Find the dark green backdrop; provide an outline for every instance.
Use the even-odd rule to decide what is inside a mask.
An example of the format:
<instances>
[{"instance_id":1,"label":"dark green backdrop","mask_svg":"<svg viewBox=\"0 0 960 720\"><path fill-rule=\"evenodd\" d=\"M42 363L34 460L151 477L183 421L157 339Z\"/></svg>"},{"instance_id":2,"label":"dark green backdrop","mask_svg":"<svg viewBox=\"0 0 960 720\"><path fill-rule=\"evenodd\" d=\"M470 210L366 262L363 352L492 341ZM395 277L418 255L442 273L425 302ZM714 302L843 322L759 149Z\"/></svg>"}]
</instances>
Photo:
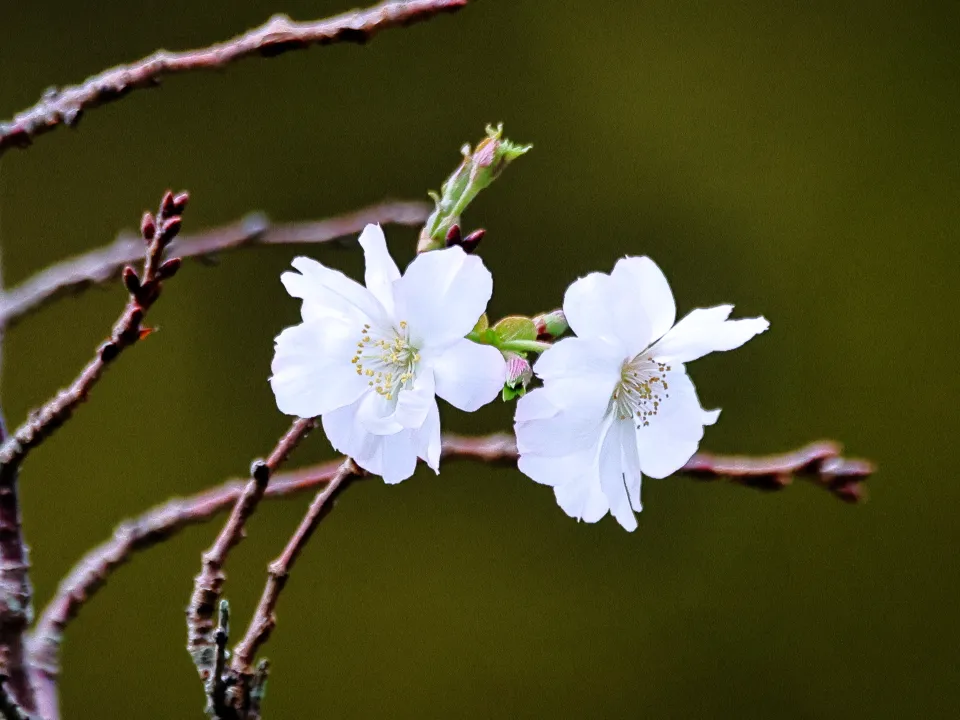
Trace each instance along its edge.
<instances>
[{"instance_id":1,"label":"dark green backdrop","mask_svg":"<svg viewBox=\"0 0 960 720\"><path fill-rule=\"evenodd\" d=\"M339 46L237 64L224 73L181 76L87 115L77 132L61 130L0 165L0 224L6 279L12 284L55 259L106 243L170 186L193 191L188 227L198 230L261 208L277 219L315 219L388 196L421 197L454 167L460 142L479 139L484 122L504 120L510 137L537 146L474 205L466 222L489 229L483 253L497 280L492 315L556 306L570 280L628 253L655 257L673 283L681 311L731 300L742 314L766 314L773 328L747 347L691 366L705 403L725 410L703 445L716 451L779 451L825 435L880 463L869 504L852 508L805 484L774 495L680 479L647 482L639 530L628 535L610 519L589 527L564 517L548 491L513 471L457 462L392 489L371 481L349 491L311 544L280 603L280 624L268 648L275 667L266 706L269 717L953 717L959 701L956 409L960 68L956 3L802 3L587 3L483 0L457 15L382 35L367 47ZM188 493L245 470L285 428L266 382L274 335L298 315L277 279L295 252L257 249L226 257L217 269L189 263L155 310L161 331L123 358L79 415L24 466L22 492L39 604L85 548L103 539L118 520L170 495ZM63 703L66 717L201 717L201 691L184 645L183 611L200 552L217 530L215 523L188 531L120 570L70 630L64 656ZM0 10L0 116L10 117L52 84L69 83L162 46L177 50L225 38L281 10L306 19L345 9L338 0L5 3ZM13 330L4 345L3 406L12 423L72 376L107 330L124 298L116 286L62 301ZM284 542L309 500L305 497L267 504L230 564L228 592L242 625L261 589L264 564ZM448 414L447 427L479 433L508 427L511 408L496 405L471 416ZM357 253L327 248L312 254L356 274L362 270ZM318 432L295 457L301 463L333 455ZM414 231L388 231L399 257L412 257Z\"/></svg>"}]
</instances>

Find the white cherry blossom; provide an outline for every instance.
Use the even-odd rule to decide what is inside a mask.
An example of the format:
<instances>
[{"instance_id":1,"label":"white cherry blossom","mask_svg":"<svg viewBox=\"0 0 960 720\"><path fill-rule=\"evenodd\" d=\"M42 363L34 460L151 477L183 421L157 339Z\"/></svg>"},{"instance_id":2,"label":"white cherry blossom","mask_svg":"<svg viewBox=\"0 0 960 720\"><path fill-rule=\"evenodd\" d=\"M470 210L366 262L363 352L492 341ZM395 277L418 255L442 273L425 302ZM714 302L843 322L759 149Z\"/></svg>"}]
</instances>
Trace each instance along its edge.
<instances>
[{"instance_id":1,"label":"white cherry blossom","mask_svg":"<svg viewBox=\"0 0 960 720\"><path fill-rule=\"evenodd\" d=\"M291 263L299 273L287 272L280 278L291 296L302 299L302 323L286 329L277 337L270 382L280 411L302 417L321 416L323 429L335 449L351 457L361 467L393 484L412 476L418 456L438 472L441 438L437 395L461 410L472 411L493 400L503 388L506 364L498 349L464 339L484 311L492 292L492 277L480 259L456 247L419 254L402 277L388 250L380 226L368 225L359 238L365 257L365 287L316 261L300 256Z\"/></svg>"},{"instance_id":2,"label":"white cherry blossom","mask_svg":"<svg viewBox=\"0 0 960 720\"><path fill-rule=\"evenodd\" d=\"M515 418L520 470L539 483L553 486L558 504L569 516L595 523L609 511L630 532L638 526L634 512L641 511L641 476L663 478L680 469L696 451L706 426L716 422L720 410L704 411L683 365L711 352L735 349L770 326L764 317L728 321L732 305L694 310L674 326L676 308L672 292L660 268L648 257L626 257L617 262L611 274L593 273L574 282L566 292L563 309L570 327L578 336L561 340L542 354L533 369L544 385L519 400Z\"/></svg>"}]
</instances>

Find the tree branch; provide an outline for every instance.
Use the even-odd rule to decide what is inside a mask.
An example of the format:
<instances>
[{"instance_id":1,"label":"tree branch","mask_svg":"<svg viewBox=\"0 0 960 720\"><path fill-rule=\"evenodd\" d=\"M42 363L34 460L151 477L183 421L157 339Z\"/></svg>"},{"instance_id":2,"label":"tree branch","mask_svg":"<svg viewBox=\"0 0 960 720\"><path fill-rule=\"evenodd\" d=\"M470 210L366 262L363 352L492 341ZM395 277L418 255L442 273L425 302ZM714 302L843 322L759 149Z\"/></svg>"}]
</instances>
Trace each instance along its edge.
<instances>
[{"instance_id":1,"label":"tree branch","mask_svg":"<svg viewBox=\"0 0 960 720\"><path fill-rule=\"evenodd\" d=\"M129 293L129 299L109 338L99 346L97 353L68 388L62 390L42 407L31 412L29 418L0 447L0 482L4 475L19 467L29 452L55 431L72 416L74 410L82 403L110 365L127 349L149 334L150 330L141 326L146 314L159 297L163 281L173 276L180 268L181 258L163 259L164 251L179 231L182 222L181 215L188 201L186 192L176 196L168 192L163 199L156 219L147 212L142 224L146 250L145 263L141 278L130 266L124 270L124 281Z\"/></svg>"},{"instance_id":2,"label":"tree branch","mask_svg":"<svg viewBox=\"0 0 960 720\"><path fill-rule=\"evenodd\" d=\"M260 501L268 488L271 474L283 463L299 443L315 426L315 419L296 419L265 461L259 460L254 462L251 471L251 478L236 499L230 516L214 543L202 556L202 567L200 573L195 577L193 593L187 610L188 650L205 685L213 678L217 658L214 621L214 615L218 608L225 579L223 567L231 550L243 539L245 524L255 511Z\"/></svg>"},{"instance_id":3,"label":"tree branch","mask_svg":"<svg viewBox=\"0 0 960 720\"><path fill-rule=\"evenodd\" d=\"M28 624L32 619L32 589L29 578L28 548L23 536L18 491L18 471L14 469L0 488L0 562L15 569L0 576L0 597L5 606L23 607L25 601L24 621ZM16 678L16 688L12 688L9 675L0 674L0 712L5 720L19 720L27 717L14 696L15 692L28 707L34 707L34 692L28 676L21 671ZM0 646L0 665L4 668L24 668L22 631L11 646ZM4 442L8 435L3 413L0 407L0 443ZM2 348L4 329L0 324L0 368L2 368L3 354ZM0 252L0 294L4 288L2 261L2 252Z\"/></svg>"},{"instance_id":4,"label":"tree branch","mask_svg":"<svg viewBox=\"0 0 960 720\"><path fill-rule=\"evenodd\" d=\"M201 49L179 52L159 51L135 63L110 69L88 79L80 85L48 90L36 105L16 115L10 122L0 123L0 155L12 147L26 147L39 135L52 131L61 125L76 126L84 112L123 97L133 90L157 86L164 76L200 70L220 69L237 60L256 55L271 57L292 50L341 42L365 43L381 30L410 24L427 19L439 13L457 11L466 4L468 0L410 0L402 2L384 2L361 11L352 11L328 19L309 22L294 22L284 15L276 15L263 25L227 41Z\"/></svg>"},{"instance_id":5,"label":"tree branch","mask_svg":"<svg viewBox=\"0 0 960 720\"><path fill-rule=\"evenodd\" d=\"M89 599L99 590L114 571L131 559L134 554L160 544L186 527L205 522L221 511L235 504L247 488L248 481L233 480L188 498L174 498L136 518L122 522L107 541L87 553L61 582L55 595L40 615L29 641L30 665L42 676L55 678L59 672L59 653L65 629ZM269 497L280 497L313 489L327 482L335 473L340 463L334 462L274 475L263 494Z\"/></svg>"},{"instance_id":6,"label":"tree branch","mask_svg":"<svg viewBox=\"0 0 960 720\"><path fill-rule=\"evenodd\" d=\"M18 495L19 466L13 466L8 469L0 468L0 673L5 679L3 686L3 695L8 696L5 704L12 708L22 708L28 711L35 710L35 691L24 668L24 633L33 619L32 588L29 576L28 547L24 539Z\"/></svg>"},{"instance_id":7,"label":"tree branch","mask_svg":"<svg viewBox=\"0 0 960 720\"><path fill-rule=\"evenodd\" d=\"M698 453L685 465L683 472L697 479L710 481L725 480L741 485L771 491L780 490L792 484L794 478L798 477L826 490L845 502L858 503L867 499L865 480L876 471L873 463L866 460L841 457L842 447L834 441L822 440L793 451L781 454L758 457L713 455L709 453Z\"/></svg>"},{"instance_id":8,"label":"tree branch","mask_svg":"<svg viewBox=\"0 0 960 720\"><path fill-rule=\"evenodd\" d=\"M6 720L29 720L29 716L24 713L22 709L9 693L7 688L8 678L0 676L0 715Z\"/></svg>"},{"instance_id":9,"label":"tree branch","mask_svg":"<svg viewBox=\"0 0 960 720\"><path fill-rule=\"evenodd\" d=\"M338 216L313 222L273 223L261 214L252 214L233 224L178 238L170 245L169 252L181 257L209 258L220 253L254 245L288 245L324 243L358 234L369 223L417 226L423 223L431 209L427 203L388 201ZM104 283L118 276L124 266L143 258L143 243L141 238L122 233L113 243L93 251L71 258L42 271L10 290L0 293L0 329L12 326L48 302L71 292L79 292L90 286Z\"/></svg>"},{"instance_id":10,"label":"tree branch","mask_svg":"<svg viewBox=\"0 0 960 720\"><path fill-rule=\"evenodd\" d=\"M95 356L72 383L30 416L0 447L0 674L6 675L16 700L30 713L34 710L33 690L23 666L23 635L32 619L31 597L26 546L23 541L17 493L17 479L20 467L30 451L62 426L85 399L108 367L123 351L137 342L149 332L141 326L146 313L160 295L163 281L173 276L179 267L179 258L162 261L163 252L179 231L188 197L185 193L175 196L169 192L164 196L156 218L147 213L142 224L147 256L141 278L131 267L124 272L124 281L130 295L124 310L114 326L110 338L100 345Z\"/></svg>"},{"instance_id":11,"label":"tree branch","mask_svg":"<svg viewBox=\"0 0 960 720\"><path fill-rule=\"evenodd\" d=\"M44 610L34 629L29 646L31 664L55 677L59 666L59 650L66 627L115 570L125 563L136 553L163 542L187 526L205 522L218 513L236 504L249 488L249 482L232 480L191 497L173 499L119 525L109 540L88 552L60 584L57 593ZM857 501L866 496L862 485L874 469L867 461L842 458L835 442L817 442L793 452L760 458L727 456L697 453L682 470L700 480L728 480L740 485L767 488L784 488L791 472L845 500ZM490 463L513 464L517 456L515 441L510 434L470 437L447 434L442 441L444 459L468 458ZM262 495L273 499L323 487L338 473L342 463L333 461L273 475Z\"/></svg>"},{"instance_id":12,"label":"tree branch","mask_svg":"<svg viewBox=\"0 0 960 720\"><path fill-rule=\"evenodd\" d=\"M258 650L267 640L276 624L275 609L280 594L284 588L294 564L318 525L333 507L337 497L347 486L351 479L362 473L351 459L347 458L327 482L325 487L317 493L302 521L282 552L268 567L268 578L260 601L244 637L235 648L230 668L241 677L252 677L254 660Z\"/></svg>"},{"instance_id":13,"label":"tree branch","mask_svg":"<svg viewBox=\"0 0 960 720\"><path fill-rule=\"evenodd\" d=\"M17 490L17 479L18 473L15 469L10 475L7 483L0 487L0 561L5 567L9 565L12 571L2 574L3 584L0 588L0 596L4 606L15 607L25 602L26 606L23 619L24 627L32 620L32 591L28 574L27 546L23 538ZM26 717L20 706L20 702L34 708L34 693L28 677L22 671L18 674L16 692L11 686L9 674L0 674L0 712L5 720L22 720ZM9 647L3 646L0 661L4 668L22 668L24 652L22 634ZM7 433L3 418L0 412L0 443L6 439ZM22 699L19 703L14 697L14 691ZM12 568L19 568L19 572Z\"/></svg>"}]
</instances>

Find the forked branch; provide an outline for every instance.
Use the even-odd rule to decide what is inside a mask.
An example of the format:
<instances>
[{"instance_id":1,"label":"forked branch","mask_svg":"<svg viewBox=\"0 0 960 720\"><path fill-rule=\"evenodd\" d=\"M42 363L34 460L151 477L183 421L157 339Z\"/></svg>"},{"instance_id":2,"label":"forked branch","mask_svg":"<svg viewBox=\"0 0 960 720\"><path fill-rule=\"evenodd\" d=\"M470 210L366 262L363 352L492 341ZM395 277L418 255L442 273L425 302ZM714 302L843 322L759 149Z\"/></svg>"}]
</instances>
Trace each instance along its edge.
<instances>
[{"instance_id":1,"label":"forked branch","mask_svg":"<svg viewBox=\"0 0 960 720\"><path fill-rule=\"evenodd\" d=\"M43 706L44 693L36 686L43 678L30 679L23 667L23 635L31 619L32 590L29 582L27 552L22 534L17 496L17 480L20 467L29 452L62 426L85 399L109 366L128 348L144 337L149 332L142 324L148 311L158 298L164 281L174 275L180 266L179 258L163 259L164 251L179 231L188 197L185 193L176 196L168 192L163 199L156 217L148 213L143 218L141 252L145 251L144 270L139 276L130 266L124 272L124 281L129 293L129 299L109 338L100 345L95 356L69 386L37 410L0 446L0 673L9 679L8 685L16 701L28 712L34 712L34 696L43 717L52 717L57 709Z\"/></svg>"},{"instance_id":2,"label":"forked branch","mask_svg":"<svg viewBox=\"0 0 960 720\"><path fill-rule=\"evenodd\" d=\"M248 490L249 482L233 480L191 497L173 499L119 525L110 539L88 553L62 581L56 594L41 614L29 646L31 662L48 673L56 673L59 666L59 650L66 627L115 570L130 559L133 554L163 542L187 526L204 522L235 504ZM818 442L786 454L755 458L698 453L687 464L683 472L700 480L726 480L741 485L765 488L784 488L795 475L848 501L860 500L865 496L864 483L874 469L867 461L842 458L837 444L830 442ZM481 437L467 437L448 434L443 438L443 457L447 459L466 458L491 463L513 464L517 456L515 441L510 434L497 434ZM264 497L276 498L325 487L341 468L341 462L328 462L273 475L263 493Z\"/></svg>"},{"instance_id":3,"label":"forked branch","mask_svg":"<svg viewBox=\"0 0 960 720\"><path fill-rule=\"evenodd\" d=\"M143 240L146 244L145 265L140 275L131 267L126 267L122 276L130 296L123 312L113 327L110 337L99 346L95 356L70 385L41 407L31 412L29 418L0 447L0 479L12 469L18 468L29 452L70 418L76 408L82 403L110 365L127 349L148 335L150 331L143 326L146 314L159 297L164 281L172 277L180 268L181 260L177 257L164 260L164 251L179 232L182 222L181 215L188 201L188 195L184 193L175 196L168 192L164 197L156 217L146 213L142 223Z\"/></svg>"},{"instance_id":4,"label":"forked branch","mask_svg":"<svg viewBox=\"0 0 960 720\"><path fill-rule=\"evenodd\" d=\"M268 567L268 578L259 603L245 635L235 649L231 665L232 670L242 678L253 677L253 662L259 649L268 639L276 623L275 610L277 602L297 559L321 521L331 510L337 497L347 486L352 478L359 476L362 471L347 457L326 483L325 487L317 493L307 512L282 552Z\"/></svg>"},{"instance_id":5,"label":"forked branch","mask_svg":"<svg viewBox=\"0 0 960 720\"><path fill-rule=\"evenodd\" d=\"M296 419L267 459L253 462L251 477L235 501L231 514L212 546L203 554L201 571L194 580L194 588L187 611L188 648L202 680L208 687L208 696L213 689L211 684L220 681L215 672L217 657L214 616L219 607L225 577L223 567L231 550L243 539L245 523L255 511L268 487L272 473L277 470L299 443L316 426L314 419Z\"/></svg>"}]
</instances>

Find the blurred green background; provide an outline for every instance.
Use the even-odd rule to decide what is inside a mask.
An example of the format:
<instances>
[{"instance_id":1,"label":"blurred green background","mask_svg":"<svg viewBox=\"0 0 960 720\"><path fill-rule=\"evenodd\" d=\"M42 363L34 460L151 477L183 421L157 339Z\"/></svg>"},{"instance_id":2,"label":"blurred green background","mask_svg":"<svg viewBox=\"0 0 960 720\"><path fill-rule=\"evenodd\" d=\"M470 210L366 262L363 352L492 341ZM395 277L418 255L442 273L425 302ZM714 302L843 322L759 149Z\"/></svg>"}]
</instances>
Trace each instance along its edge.
<instances>
[{"instance_id":1,"label":"blurred green background","mask_svg":"<svg viewBox=\"0 0 960 720\"><path fill-rule=\"evenodd\" d=\"M310 545L280 602L280 623L267 649L274 668L265 710L268 717L955 717L960 699L956 442L960 89L960 4L951 3L577 3L482 0L457 15L382 34L368 46L337 46L238 64L221 73L181 76L88 114L76 132L60 130L0 164L0 225L6 280L12 285L54 260L104 244L172 187L193 192L187 228L213 227L260 208L277 220L316 219L387 197L421 198L457 165L459 144L480 139L484 122L503 120L509 137L536 146L472 206L465 223L489 230L482 252L497 281L491 316L557 306L569 281L591 270L608 270L623 254L649 254L664 268L682 312L730 300L742 315L766 314L773 329L742 349L691 366L705 405L726 410L703 447L726 452L778 452L826 436L880 465L868 505L851 507L803 483L775 495L675 478L645 483L640 529L628 535L610 518L591 526L568 520L545 489L512 470L451 461L438 479L424 470L398 488L367 481L348 492ZM117 521L173 494L187 494L244 471L286 428L266 381L274 336L299 315L277 279L297 251L279 248L228 255L217 268L188 263L151 316L162 330L121 359L74 420L30 458L21 479L38 607L84 550L105 538ZM65 649L62 701L65 717L201 717L202 692L184 646L183 609L203 550L220 521L190 530L123 567L70 628ZM179 50L224 39L281 10L303 20L347 9L339 0L4 3L0 15L0 118L34 103L41 91L165 47ZM111 325L124 299L117 285L62 301L16 327L5 341L1 399L11 425L73 376ZM262 586L265 563L279 551L310 499L299 497L263 506L227 569L236 625L244 626ZM480 433L509 427L511 408L497 404L471 416L446 412L447 428ZM325 246L309 253L358 276L360 253ZM295 454L294 465L333 456L319 431ZM399 260L412 258L415 231L387 229Z\"/></svg>"}]
</instances>

